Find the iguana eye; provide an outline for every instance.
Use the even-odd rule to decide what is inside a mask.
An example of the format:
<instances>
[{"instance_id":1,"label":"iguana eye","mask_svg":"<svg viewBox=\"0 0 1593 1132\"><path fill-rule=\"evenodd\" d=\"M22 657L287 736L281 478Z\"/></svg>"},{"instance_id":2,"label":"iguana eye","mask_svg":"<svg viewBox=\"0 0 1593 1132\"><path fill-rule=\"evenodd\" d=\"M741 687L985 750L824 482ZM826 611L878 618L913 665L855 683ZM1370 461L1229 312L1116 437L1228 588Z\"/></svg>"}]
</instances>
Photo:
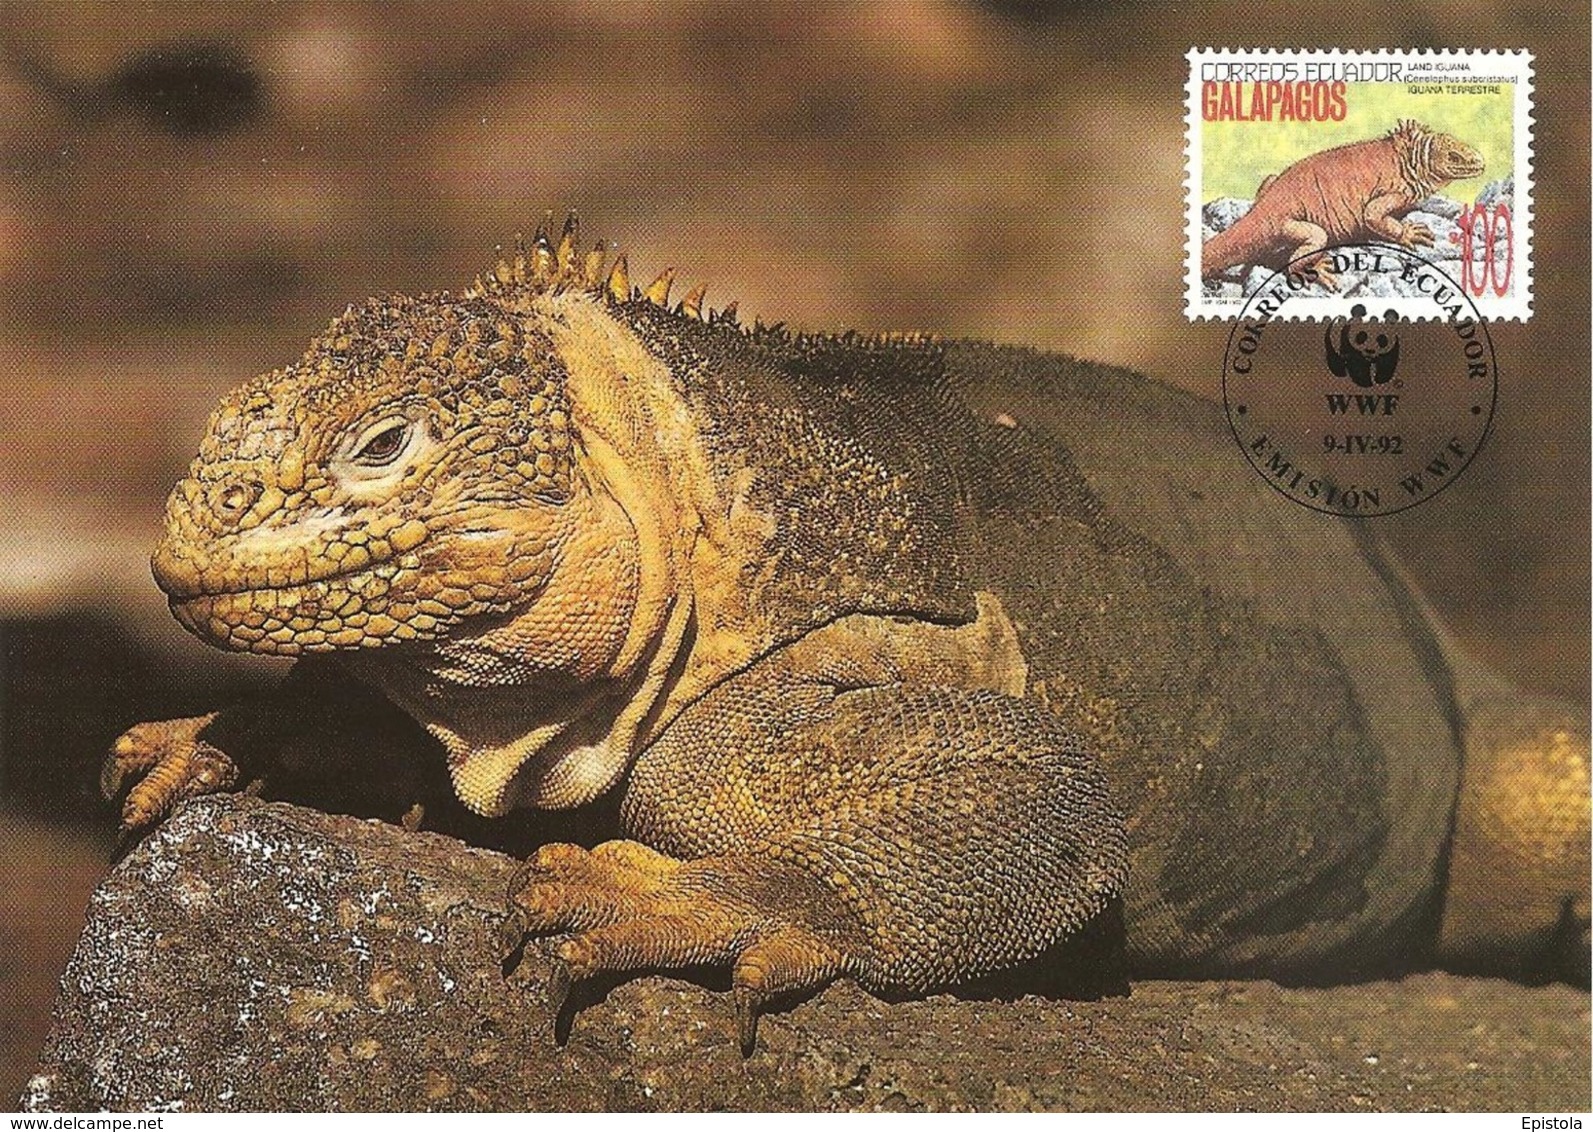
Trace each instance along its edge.
<instances>
[{"instance_id":1,"label":"iguana eye","mask_svg":"<svg viewBox=\"0 0 1593 1132\"><path fill-rule=\"evenodd\" d=\"M428 421L412 409L407 411L390 408L387 412L363 427L353 424L338 442L327 468L336 481L359 498L371 499L384 498L399 488L416 464L435 444Z\"/></svg>"},{"instance_id":2,"label":"iguana eye","mask_svg":"<svg viewBox=\"0 0 1593 1132\"><path fill-rule=\"evenodd\" d=\"M394 420L388 419L371 426L355 442L351 458L355 463L370 467L378 467L390 464L406 449L412 426L408 420Z\"/></svg>"}]
</instances>

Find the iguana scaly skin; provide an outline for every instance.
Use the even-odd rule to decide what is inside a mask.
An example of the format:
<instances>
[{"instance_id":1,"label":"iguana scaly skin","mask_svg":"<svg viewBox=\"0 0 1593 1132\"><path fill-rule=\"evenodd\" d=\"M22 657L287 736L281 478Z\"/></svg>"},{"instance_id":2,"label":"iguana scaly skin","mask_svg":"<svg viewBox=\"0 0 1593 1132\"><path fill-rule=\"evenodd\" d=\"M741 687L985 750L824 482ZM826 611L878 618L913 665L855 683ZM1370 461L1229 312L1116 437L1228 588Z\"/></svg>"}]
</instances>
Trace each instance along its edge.
<instances>
[{"instance_id":1,"label":"iguana scaly skin","mask_svg":"<svg viewBox=\"0 0 1593 1132\"><path fill-rule=\"evenodd\" d=\"M1452 181L1481 175L1485 165L1481 154L1463 141L1404 119L1385 136L1313 153L1263 181L1251 209L1230 227L1203 243L1200 275L1207 280L1238 264L1256 264L1278 270L1332 246L1369 241L1384 241L1407 247L1432 244L1433 234L1425 225L1402 221L1403 216ZM1313 266L1318 280L1330 288L1337 282L1319 260Z\"/></svg>"},{"instance_id":2,"label":"iguana scaly skin","mask_svg":"<svg viewBox=\"0 0 1593 1132\"><path fill-rule=\"evenodd\" d=\"M1494 687L1478 701L1447 658L1437 629L1361 527L1285 506L1237 460L1214 405L1124 371L988 344L749 331L702 311L700 290L668 310L668 276L638 295L619 261L603 283L600 252L578 262L570 230L557 248L544 238L466 293L373 301L338 317L298 363L248 384L224 400L188 476L173 491L153 570L183 625L221 647L303 657L278 701L131 729L112 753L106 788L153 766L123 811L129 826L155 821L179 796L227 785L228 719L287 730L329 664L386 694L442 742L459 796L480 814L575 806L618 789L623 840L537 851L515 902L526 930L571 933L558 949L569 976L715 963L730 967L746 1042L765 999L845 975L881 992L919 992L1019 964L1066 940L1119 899L1133 971L1325 977L1393 970L1434 955L1465 760L1482 771L1483 792L1460 810L1471 840L1441 931L1478 954L1573 953L1587 914L1587 734L1579 713ZM1464 720L1480 704L1494 714L1476 735ZM1533 881L1496 886L1488 869ZM1502 800L1515 824L1486 816Z\"/></svg>"}]
</instances>

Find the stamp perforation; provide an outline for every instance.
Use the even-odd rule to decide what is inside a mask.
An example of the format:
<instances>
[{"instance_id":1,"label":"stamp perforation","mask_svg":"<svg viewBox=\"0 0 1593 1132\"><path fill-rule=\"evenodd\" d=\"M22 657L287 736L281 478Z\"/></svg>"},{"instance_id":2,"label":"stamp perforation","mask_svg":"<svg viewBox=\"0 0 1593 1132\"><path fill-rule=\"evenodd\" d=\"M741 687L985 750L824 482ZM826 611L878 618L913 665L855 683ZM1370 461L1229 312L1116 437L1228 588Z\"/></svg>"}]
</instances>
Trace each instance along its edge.
<instances>
[{"instance_id":1,"label":"stamp perforation","mask_svg":"<svg viewBox=\"0 0 1593 1132\"><path fill-rule=\"evenodd\" d=\"M1487 318L1527 321L1533 314L1534 157L1534 55L1522 48L1344 49L1235 48L1190 47L1185 89L1185 315L1192 320L1231 320L1262 281L1258 274L1267 264L1242 262L1209 283L1203 279L1202 250L1208 237L1203 214L1212 197L1203 177L1209 163L1204 126L1202 63L1301 67L1395 65L1418 68L1407 75L1375 81L1359 78L1338 80L1337 87L1355 87L1354 96L1368 98L1374 85L1384 88L1379 96L1387 100L1403 89L1410 103L1428 102L1430 110L1445 109L1435 101L1488 97L1510 104L1509 169L1497 164L1497 154L1487 163L1488 179L1470 202L1445 198L1441 189L1364 222L1362 231L1331 237L1326 223L1313 226L1327 237L1328 248L1387 237L1369 226L1374 222L1393 232L1409 212L1426 218L1421 206L1434 203L1445 209L1447 243L1433 246L1426 258L1455 265L1463 256L1480 271L1484 294L1471 293ZM1314 292L1291 303L1290 318L1308 320L1342 317L1357 299L1384 298L1355 290L1369 281L1324 282ZM1501 220L1507 228L1498 245L1478 228L1465 229L1457 241L1455 220L1462 226L1479 220L1473 213L1483 192L1492 192L1484 223L1495 229ZM1418 319L1453 317L1437 303L1412 301L1402 307L1402 317ZM1285 164L1262 181L1251 201L1230 201L1236 226L1264 189L1293 166ZM1434 71L1422 65L1459 61L1471 65L1467 74ZM1496 258L1506 264L1496 270L1508 281L1504 295L1492 292ZM1412 221L1430 239L1440 225ZM1306 85L1302 82L1252 82L1252 86ZM1287 261L1298 256L1269 249L1266 255ZM1453 143L1461 140L1433 127L1427 131ZM1499 69L1499 82L1487 84L1489 66ZM1421 85L1457 88L1449 91L1415 89ZM1442 188L1474 178L1440 180ZM1504 86L1506 91L1488 94L1486 86ZM1293 159L1302 166L1315 152ZM1341 142L1320 151L1351 147ZM1463 271L1469 286L1478 284ZM1477 90L1459 93L1468 84Z\"/></svg>"}]
</instances>

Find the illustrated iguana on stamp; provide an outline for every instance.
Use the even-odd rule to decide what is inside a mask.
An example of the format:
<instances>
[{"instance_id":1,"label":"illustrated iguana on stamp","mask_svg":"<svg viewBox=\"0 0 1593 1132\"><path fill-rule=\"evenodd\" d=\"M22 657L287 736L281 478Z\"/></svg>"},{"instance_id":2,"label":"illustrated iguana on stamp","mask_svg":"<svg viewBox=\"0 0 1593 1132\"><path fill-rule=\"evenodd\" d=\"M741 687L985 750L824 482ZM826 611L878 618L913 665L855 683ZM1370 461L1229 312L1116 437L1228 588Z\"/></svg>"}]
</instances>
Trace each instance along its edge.
<instances>
[{"instance_id":1,"label":"illustrated iguana on stamp","mask_svg":"<svg viewBox=\"0 0 1593 1132\"><path fill-rule=\"evenodd\" d=\"M668 308L669 273L642 292L567 227L557 245L545 235L464 293L373 300L338 317L298 362L246 384L223 401L187 477L172 492L153 569L180 623L213 645L302 658L280 696L208 716L135 726L115 744L106 789L132 782L123 821L149 825L184 795L231 786L250 757L216 737L230 718L267 737L300 711L295 691L335 668L380 691L440 740L459 797L481 815L573 807L618 791L620 830L593 850L552 843L535 852L514 902L525 931L570 934L556 949L568 977L703 965L728 967L746 1044L766 1000L846 975L881 993L919 993L1031 961L1115 909L1130 972L1321 978L1392 971L1423 962L1586 964L1588 729L1576 710L1490 682L1462 663L1365 527L1288 506L1243 466L1214 404L1129 372L1023 349L913 337L788 334L704 311L700 289Z\"/></svg>"},{"instance_id":2,"label":"illustrated iguana on stamp","mask_svg":"<svg viewBox=\"0 0 1593 1132\"><path fill-rule=\"evenodd\" d=\"M1280 270L1328 247L1364 241L1385 241L1407 247L1432 244L1433 234L1425 225L1402 221L1402 217L1452 181L1479 176L1485 167L1480 152L1456 138L1404 119L1385 136L1323 150L1307 156L1262 181L1251 209L1231 226L1203 243L1201 254L1201 277L1208 280L1237 265L1254 264ZM1332 288L1337 281L1319 260L1314 273L1323 286Z\"/></svg>"}]
</instances>

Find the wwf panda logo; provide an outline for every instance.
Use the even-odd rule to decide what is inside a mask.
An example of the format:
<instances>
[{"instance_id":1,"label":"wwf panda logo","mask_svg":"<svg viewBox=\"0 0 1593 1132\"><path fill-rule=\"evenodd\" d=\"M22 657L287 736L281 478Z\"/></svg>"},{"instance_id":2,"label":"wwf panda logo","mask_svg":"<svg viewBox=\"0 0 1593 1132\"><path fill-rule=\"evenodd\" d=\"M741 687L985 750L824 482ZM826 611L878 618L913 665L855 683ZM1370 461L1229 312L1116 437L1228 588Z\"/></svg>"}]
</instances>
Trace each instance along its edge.
<instances>
[{"instance_id":1,"label":"wwf panda logo","mask_svg":"<svg viewBox=\"0 0 1593 1132\"><path fill-rule=\"evenodd\" d=\"M1325 357L1328 369L1335 377L1348 377L1356 386L1367 387L1385 384L1392 379L1397 368L1400 350L1399 337L1392 326L1399 317L1394 309L1386 310L1381 323L1365 324L1366 307L1356 303L1351 309L1351 317L1346 320L1330 320L1324 335Z\"/></svg>"}]
</instances>

